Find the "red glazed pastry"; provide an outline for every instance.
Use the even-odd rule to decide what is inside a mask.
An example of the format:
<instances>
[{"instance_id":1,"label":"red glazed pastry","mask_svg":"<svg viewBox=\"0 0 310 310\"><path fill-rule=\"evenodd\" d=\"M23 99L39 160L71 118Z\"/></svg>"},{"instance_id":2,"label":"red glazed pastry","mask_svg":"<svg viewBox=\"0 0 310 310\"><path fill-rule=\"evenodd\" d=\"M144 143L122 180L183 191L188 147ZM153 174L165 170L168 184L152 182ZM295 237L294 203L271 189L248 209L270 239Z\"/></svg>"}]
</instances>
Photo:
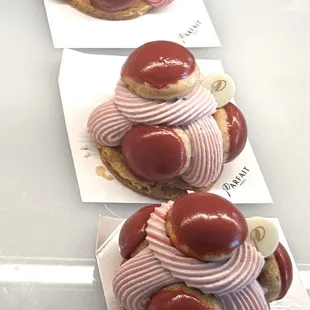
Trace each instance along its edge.
<instances>
[{"instance_id":1,"label":"red glazed pastry","mask_svg":"<svg viewBox=\"0 0 310 310\"><path fill-rule=\"evenodd\" d=\"M232 103L228 102L224 107L218 109L214 116L221 130L223 137L224 159L226 163L233 161L243 150L245 146L247 139L247 125L244 116L238 107Z\"/></svg>"},{"instance_id":2,"label":"red glazed pastry","mask_svg":"<svg viewBox=\"0 0 310 310\"><path fill-rule=\"evenodd\" d=\"M142 208L127 219L122 228L120 232L119 239L120 252L121 256L125 259L129 258L138 251L142 249L140 246L145 239L146 235L146 231L145 231L150 215L156 207L161 206L157 204L149 205Z\"/></svg>"},{"instance_id":3,"label":"red glazed pastry","mask_svg":"<svg viewBox=\"0 0 310 310\"><path fill-rule=\"evenodd\" d=\"M284 246L280 242L278 246L274 253L266 259L265 265L260 275L259 280L260 284L267 290L266 297L269 303L270 302L281 299L285 296L289 289L292 283L293 277L293 269L291 260L289 255Z\"/></svg>"},{"instance_id":4,"label":"red glazed pastry","mask_svg":"<svg viewBox=\"0 0 310 310\"><path fill-rule=\"evenodd\" d=\"M181 130L174 130L168 127L162 126L155 126L137 125L126 133L122 141L122 154L125 162L131 171L137 176L149 181L165 181L170 180L182 173L189 165L190 155L190 143L186 134L181 135Z\"/></svg>"},{"instance_id":5,"label":"red glazed pastry","mask_svg":"<svg viewBox=\"0 0 310 310\"><path fill-rule=\"evenodd\" d=\"M187 255L203 261L217 261L224 260L232 256L233 252L244 242L247 236L247 224L244 217L238 209L231 203L225 199L210 193L197 193L183 196L177 200L169 211L166 223L167 232L175 247ZM205 237L213 235L211 239Z\"/></svg>"},{"instance_id":6,"label":"red glazed pastry","mask_svg":"<svg viewBox=\"0 0 310 310\"><path fill-rule=\"evenodd\" d=\"M132 52L122 67L121 78L117 84L114 98L107 102L96 107L90 115L88 121L88 133L97 144L101 159L117 180L138 193L158 199L177 199L189 191L208 192L220 177L225 163L233 160L242 152L247 139L247 129L245 119L238 108L225 100L231 100L235 90L235 85L231 77L223 73L211 74L200 80L200 70L191 52L177 43L164 41L153 41L145 44Z\"/></svg>"},{"instance_id":7,"label":"red glazed pastry","mask_svg":"<svg viewBox=\"0 0 310 310\"><path fill-rule=\"evenodd\" d=\"M262 254L257 251L255 247L245 241L247 230L245 219L239 211L227 201L216 195L202 193L196 193L184 196L175 202L161 203L149 216L148 212L142 222L148 217L145 231L146 235L145 240L146 246L125 262L117 269L113 282L113 291L117 299L126 310L155 310L159 309L174 310L185 310L189 309L202 310L268 310L269 306L265 298L263 289L257 280L263 268L265 262ZM211 251L212 258L225 259L214 262L201 261L201 257L206 258L206 251L209 256ZM182 252L178 249L182 242ZM232 255L228 256L228 251L233 251ZM172 230L172 226L176 225L177 229ZM139 222L139 215L134 220ZM130 225L125 228L130 231ZM137 239L133 234L133 240ZM175 242L176 238L179 244ZM196 259L198 255L200 260Z\"/></svg>"},{"instance_id":8,"label":"red glazed pastry","mask_svg":"<svg viewBox=\"0 0 310 310\"><path fill-rule=\"evenodd\" d=\"M154 295L152 297L148 303L146 310L205 310L221 310L223 309L219 301L212 295L203 295L200 291L188 288L183 284L176 284L167 287L163 289Z\"/></svg>"},{"instance_id":9,"label":"red glazed pastry","mask_svg":"<svg viewBox=\"0 0 310 310\"><path fill-rule=\"evenodd\" d=\"M122 80L139 96L144 98L159 99L163 99L167 100L181 97L186 95L192 91L196 85L198 81L200 73L198 66L196 64L194 56L184 47L176 43L167 41L156 41L147 43L138 48L131 53L123 66L121 74Z\"/></svg>"}]
</instances>

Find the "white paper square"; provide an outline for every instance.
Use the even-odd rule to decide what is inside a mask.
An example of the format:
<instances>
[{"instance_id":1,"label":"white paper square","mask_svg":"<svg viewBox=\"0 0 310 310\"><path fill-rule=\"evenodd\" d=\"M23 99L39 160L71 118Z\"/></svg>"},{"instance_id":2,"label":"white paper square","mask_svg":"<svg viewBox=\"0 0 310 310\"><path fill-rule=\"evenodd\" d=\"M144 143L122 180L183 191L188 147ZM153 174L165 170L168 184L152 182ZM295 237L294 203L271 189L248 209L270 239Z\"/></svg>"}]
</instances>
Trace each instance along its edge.
<instances>
[{"instance_id":1,"label":"white paper square","mask_svg":"<svg viewBox=\"0 0 310 310\"><path fill-rule=\"evenodd\" d=\"M96 253L97 261L98 266L108 310L123 310L113 293L112 286L112 282L115 272L122 260L119 253L118 240L119 232L124 221L118 218L118 224L114 223L114 227L118 226L106 240L102 244L98 244L98 249ZM288 251L292 260L294 273L292 285L287 295L282 300L271 303L271 310L310 310L310 300L306 291L301 282L296 264L291 252L290 251L284 234L279 221L277 218L272 218L272 220L277 227L280 235L280 241ZM100 217L98 230L98 234L106 234L109 232L106 228L107 223L110 223L111 218L105 217Z\"/></svg>"},{"instance_id":2,"label":"white paper square","mask_svg":"<svg viewBox=\"0 0 310 310\"><path fill-rule=\"evenodd\" d=\"M110 181L96 175L95 171L97 166L102 164L96 145L88 136L86 125L89 114L97 106L113 96L116 84L119 79L120 69L126 58L122 56L91 55L69 50L64 50L59 79L59 85L68 134L82 201L87 202L110 203L150 203L156 200L137 194L116 180ZM230 200L234 203L272 203L271 197L249 142L240 156L231 163L224 166L224 170L220 179L210 192L220 195ZM205 60L197 60L203 74L224 71L220 60ZM90 150L84 151L80 149L86 144ZM86 158L84 157L87 152L91 155ZM222 188L231 187L228 191Z\"/></svg>"},{"instance_id":3,"label":"white paper square","mask_svg":"<svg viewBox=\"0 0 310 310\"><path fill-rule=\"evenodd\" d=\"M189 47L217 47L221 45L209 15L202 0L176 0L168 6L160 9L154 9L149 13L136 19L124 21L111 21L94 18L80 12L65 1L61 0L44 0L47 15L54 46L56 48L135 48L149 41L160 40L165 40L174 41ZM193 28L196 23L197 27ZM190 31L192 27L194 31Z\"/></svg>"}]
</instances>

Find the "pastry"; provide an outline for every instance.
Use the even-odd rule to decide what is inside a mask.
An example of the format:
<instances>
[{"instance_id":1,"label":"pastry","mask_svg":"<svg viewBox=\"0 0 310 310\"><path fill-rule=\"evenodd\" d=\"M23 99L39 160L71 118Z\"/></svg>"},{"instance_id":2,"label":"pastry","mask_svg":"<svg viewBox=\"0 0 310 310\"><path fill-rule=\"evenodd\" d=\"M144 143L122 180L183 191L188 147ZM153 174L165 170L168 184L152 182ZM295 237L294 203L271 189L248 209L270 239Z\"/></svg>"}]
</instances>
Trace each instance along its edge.
<instances>
[{"instance_id":1,"label":"pastry","mask_svg":"<svg viewBox=\"0 0 310 310\"><path fill-rule=\"evenodd\" d=\"M143 248L144 241L146 237L146 230L147 222L151 215L154 211L156 207L160 207L160 204L156 204L152 205L149 205L142 208L135 213L126 220L126 224L122 228L122 232L119 238L120 251L121 255L124 259L128 259L133 256Z\"/></svg>"},{"instance_id":2,"label":"pastry","mask_svg":"<svg viewBox=\"0 0 310 310\"><path fill-rule=\"evenodd\" d=\"M171 3L174 0L68 0L70 4L74 7L78 9L82 12L95 17L110 20L126 20L135 18L143 15L147 13L152 10L152 8L165 6Z\"/></svg>"},{"instance_id":3,"label":"pastry","mask_svg":"<svg viewBox=\"0 0 310 310\"><path fill-rule=\"evenodd\" d=\"M284 246L280 242L277 248L274 253L270 256L266 258L266 262L258 280L261 284L267 290L266 297L269 302L281 299L285 296L291 285L293 278L293 274L292 263L288 254Z\"/></svg>"},{"instance_id":4,"label":"pastry","mask_svg":"<svg viewBox=\"0 0 310 310\"><path fill-rule=\"evenodd\" d=\"M116 297L123 307L128 310L158 310L162 309L173 310L193 309L202 310L268 310L270 301L282 298L286 295L292 281L292 264L284 246L280 242L275 252L265 259L257 249L245 240L252 232L248 230L247 221L236 207L228 201L216 195L208 193L194 193L183 196L174 202L165 203L145 207L133 215L124 223L119 236L119 244L122 257L127 260L117 269L113 282L113 290ZM267 243L278 242L277 237ZM258 227L263 227L264 221Z\"/></svg>"},{"instance_id":5,"label":"pastry","mask_svg":"<svg viewBox=\"0 0 310 310\"><path fill-rule=\"evenodd\" d=\"M224 162L227 163L232 161L239 156L240 152L244 147L246 142L247 136L247 125L244 116L238 107L230 102L228 102L224 107L218 108L216 112L214 113L214 117L221 131L222 135L223 142Z\"/></svg>"},{"instance_id":6,"label":"pastry","mask_svg":"<svg viewBox=\"0 0 310 310\"><path fill-rule=\"evenodd\" d=\"M246 220L239 210L231 203L225 199L215 195L210 195L203 193L198 193L195 195L187 195L175 202L173 208L168 212L166 220L166 230L169 237L175 247L186 255L204 261L221 261L230 258L238 247L244 243L248 233ZM202 210L207 210L208 216L204 220L202 216L197 222L197 217ZM224 214L219 218L215 217L214 220L210 220L209 215L213 215ZM216 230L216 239L209 239L205 237L213 234ZM186 227L183 222L185 218L189 220L193 220L193 223L188 222Z\"/></svg>"},{"instance_id":7,"label":"pastry","mask_svg":"<svg viewBox=\"0 0 310 310\"><path fill-rule=\"evenodd\" d=\"M181 283L171 285L164 288L157 293L153 295L146 306L146 310L163 310L161 309L170 310L184 309L197 310L221 310L222 308L218 300L214 296L210 295L204 295L198 290L191 289Z\"/></svg>"},{"instance_id":8,"label":"pastry","mask_svg":"<svg viewBox=\"0 0 310 310\"><path fill-rule=\"evenodd\" d=\"M200 75L199 67L196 65L194 56L185 48L178 44L170 42L163 55L163 50L165 45L156 41L145 44L138 48L128 56L127 60L123 66L121 73L121 77L130 90L134 92L137 96L148 99L157 100L172 100L176 98L181 98L192 92L198 82Z\"/></svg>"},{"instance_id":9,"label":"pastry","mask_svg":"<svg viewBox=\"0 0 310 310\"><path fill-rule=\"evenodd\" d=\"M165 41L148 42L132 52L122 67L120 80L117 84L114 98L94 109L88 120L88 131L91 138L97 143L101 158L118 180L139 193L159 199L174 199L190 191L208 191L221 175L224 163L232 161L242 152L247 140L247 125L242 113L231 101L235 88L232 78L225 74L219 73L203 77L193 55L184 47L176 43Z\"/></svg>"}]
</instances>

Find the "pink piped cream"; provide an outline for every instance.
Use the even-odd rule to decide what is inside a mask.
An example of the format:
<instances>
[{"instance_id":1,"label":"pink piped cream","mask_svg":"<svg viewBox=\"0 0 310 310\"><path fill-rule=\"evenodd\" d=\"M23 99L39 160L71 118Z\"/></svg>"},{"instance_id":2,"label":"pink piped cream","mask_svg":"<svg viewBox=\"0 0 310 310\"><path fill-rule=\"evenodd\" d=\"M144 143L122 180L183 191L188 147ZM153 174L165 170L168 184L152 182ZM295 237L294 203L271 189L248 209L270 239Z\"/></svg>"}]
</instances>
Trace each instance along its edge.
<instances>
[{"instance_id":1,"label":"pink piped cream","mask_svg":"<svg viewBox=\"0 0 310 310\"><path fill-rule=\"evenodd\" d=\"M167 236L165 227L166 215L173 204L171 200L169 203L164 203L151 214L146 231L147 235L148 247L143 250L120 267L116 272L113 284L113 289L117 298L126 309L144 310L149 298L165 286L174 283L184 282L188 287L197 288L205 294L215 294L223 304L224 310L267 310L269 307L265 299L263 290L256 280L264 265L264 258L256 249L246 242L240 246L229 260L225 261L209 263L202 262L186 256L172 245L168 236Z\"/></svg>"},{"instance_id":2,"label":"pink piped cream","mask_svg":"<svg viewBox=\"0 0 310 310\"><path fill-rule=\"evenodd\" d=\"M124 135L128 131L136 124L157 125L164 125L182 128L188 136L191 142L192 154L191 162L188 169L179 176L189 184L196 187L203 187L215 181L218 177L222 169L223 161L223 145L221 132L212 115L216 112L217 104L213 95L205 88L198 84L191 93L186 96L167 101L163 101L145 99L138 96L129 90L126 84L120 80L117 85L115 92L115 98L107 103L101 105L94 110L90 116L88 122L88 130L92 139L99 144L112 147L119 146Z\"/></svg>"}]
</instances>

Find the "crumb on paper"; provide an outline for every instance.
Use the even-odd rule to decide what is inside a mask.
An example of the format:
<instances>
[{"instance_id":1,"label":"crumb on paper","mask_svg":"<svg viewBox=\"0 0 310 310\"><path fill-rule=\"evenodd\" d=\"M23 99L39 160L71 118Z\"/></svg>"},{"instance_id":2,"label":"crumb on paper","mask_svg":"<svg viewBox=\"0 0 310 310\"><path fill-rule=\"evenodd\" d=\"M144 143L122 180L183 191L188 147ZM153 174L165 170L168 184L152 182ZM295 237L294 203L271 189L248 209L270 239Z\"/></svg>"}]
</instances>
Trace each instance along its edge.
<instances>
[{"instance_id":1,"label":"crumb on paper","mask_svg":"<svg viewBox=\"0 0 310 310\"><path fill-rule=\"evenodd\" d=\"M114 178L110 173L104 166L100 165L99 164L96 168L96 172L97 176L98 176L110 181L114 180Z\"/></svg>"},{"instance_id":2,"label":"crumb on paper","mask_svg":"<svg viewBox=\"0 0 310 310\"><path fill-rule=\"evenodd\" d=\"M91 154L90 152L86 152L84 155L84 158L88 158Z\"/></svg>"},{"instance_id":3,"label":"crumb on paper","mask_svg":"<svg viewBox=\"0 0 310 310\"><path fill-rule=\"evenodd\" d=\"M89 149L88 145L83 145L83 147L82 145L80 149L83 150L88 150Z\"/></svg>"}]
</instances>

